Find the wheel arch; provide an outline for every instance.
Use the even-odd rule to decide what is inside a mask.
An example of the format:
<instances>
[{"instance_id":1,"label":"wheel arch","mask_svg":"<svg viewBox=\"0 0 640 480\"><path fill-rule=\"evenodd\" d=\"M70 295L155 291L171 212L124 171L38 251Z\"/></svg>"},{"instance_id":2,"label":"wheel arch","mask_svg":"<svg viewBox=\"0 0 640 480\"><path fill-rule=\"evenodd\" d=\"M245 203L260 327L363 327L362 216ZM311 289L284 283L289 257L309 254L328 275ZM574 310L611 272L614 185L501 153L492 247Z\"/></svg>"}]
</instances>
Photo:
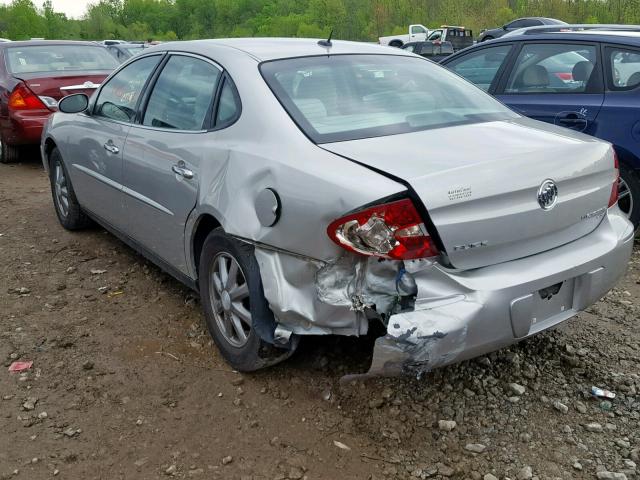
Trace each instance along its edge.
<instances>
[{"instance_id":1,"label":"wheel arch","mask_svg":"<svg viewBox=\"0 0 640 480\"><path fill-rule=\"evenodd\" d=\"M613 147L617 155L620 162L626 166L637 172L640 172L640 159L633 153L627 149L619 145L614 144Z\"/></svg>"},{"instance_id":2,"label":"wheel arch","mask_svg":"<svg viewBox=\"0 0 640 480\"><path fill-rule=\"evenodd\" d=\"M55 142L51 137L47 137L43 143L42 151L43 157L42 159L44 167L49 171L50 169L50 155L54 148L57 148L57 144Z\"/></svg>"},{"instance_id":3,"label":"wheel arch","mask_svg":"<svg viewBox=\"0 0 640 480\"><path fill-rule=\"evenodd\" d=\"M191 248L191 259L193 267L197 280L199 272L199 265L202 248L207 237L213 230L222 226L221 222L212 214L207 212L199 215L196 220L192 230L190 246Z\"/></svg>"}]
</instances>

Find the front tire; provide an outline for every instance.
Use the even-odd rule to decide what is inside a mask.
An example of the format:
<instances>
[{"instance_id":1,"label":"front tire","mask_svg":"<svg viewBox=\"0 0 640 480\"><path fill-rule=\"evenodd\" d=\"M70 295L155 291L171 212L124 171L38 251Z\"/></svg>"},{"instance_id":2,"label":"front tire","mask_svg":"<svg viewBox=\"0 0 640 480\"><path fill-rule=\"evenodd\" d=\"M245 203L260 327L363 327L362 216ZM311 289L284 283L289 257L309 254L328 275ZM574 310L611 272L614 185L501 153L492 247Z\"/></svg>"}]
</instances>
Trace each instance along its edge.
<instances>
[{"instance_id":1,"label":"front tire","mask_svg":"<svg viewBox=\"0 0 640 480\"><path fill-rule=\"evenodd\" d=\"M20 157L20 149L17 147L9 145L4 141L0 139L0 163L6 164L10 163L14 163L18 161Z\"/></svg>"},{"instance_id":2,"label":"front tire","mask_svg":"<svg viewBox=\"0 0 640 480\"><path fill-rule=\"evenodd\" d=\"M220 227L211 232L204 242L199 264L199 288L207 326L212 337L225 360L236 370L246 372L253 371L279 363L294 353L297 343L293 337L290 349L282 349L262 340L256 331L256 326L259 321L275 326L274 317L264 296L259 268L251 245L240 242L224 233Z\"/></svg>"},{"instance_id":3,"label":"front tire","mask_svg":"<svg viewBox=\"0 0 640 480\"><path fill-rule=\"evenodd\" d=\"M621 163L620 168L620 180L618 192L618 205L621 210L633 224L636 231L640 225L640 181L637 173L631 168Z\"/></svg>"},{"instance_id":4,"label":"front tire","mask_svg":"<svg viewBox=\"0 0 640 480\"><path fill-rule=\"evenodd\" d=\"M393 47L400 48L404 45L403 44L401 41L397 40L394 40L389 43L389 46Z\"/></svg>"},{"instance_id":5,"label":"front tire","mask_svg":"<svg viewBox=\"0 0 640 480\"><path fill-rule=\"evenodd\" d=\"M54 206L58 218L61 225L66 229L72 231L80 230L88 227L92 223L88 216L84 213L78 202L69 176L58 148L54 148L49 156L50 174L50 180Z\"/></svg>"}]
</instances>

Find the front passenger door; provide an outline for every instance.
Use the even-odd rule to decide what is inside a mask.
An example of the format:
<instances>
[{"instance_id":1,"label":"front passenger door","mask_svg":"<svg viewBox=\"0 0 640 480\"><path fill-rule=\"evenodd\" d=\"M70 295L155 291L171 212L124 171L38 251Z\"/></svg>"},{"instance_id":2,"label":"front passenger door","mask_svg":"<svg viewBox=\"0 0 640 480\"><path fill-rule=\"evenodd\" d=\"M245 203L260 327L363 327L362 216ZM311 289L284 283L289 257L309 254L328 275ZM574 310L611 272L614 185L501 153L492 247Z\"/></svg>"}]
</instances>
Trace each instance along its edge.
<instances>
[{"instance_id":1,"label":"front passenger door","mask_svg":"<svg viewBox=\"0 0 640 480\"><path fill-rule=\"evenodd\" d=\"M70 145L72 163L69 169L75 192L82 205L90 212L117 229L123 229L126 224L122 201L123 153L126 138L131 125L135 119L141 94L147 81L160 61L161 55L154 55L142 58L128 65L111 77L100 90L91 112L77 116L75 138L83 139L78 143Z\"/></svg>"},{"instance_id":2,"label":"front passenger door","mask_svg":"<svg viewBox=\"0 0 640 480\"><path fill-rule=\"evenodd\" d=\"M512 44L502 44L494 46L475 49L463 55L454 56L451 61L446 60L442 62L443 65L477 86L486 92L492 93L504 69L512 48Z\"/></svg>"}]
</instances>

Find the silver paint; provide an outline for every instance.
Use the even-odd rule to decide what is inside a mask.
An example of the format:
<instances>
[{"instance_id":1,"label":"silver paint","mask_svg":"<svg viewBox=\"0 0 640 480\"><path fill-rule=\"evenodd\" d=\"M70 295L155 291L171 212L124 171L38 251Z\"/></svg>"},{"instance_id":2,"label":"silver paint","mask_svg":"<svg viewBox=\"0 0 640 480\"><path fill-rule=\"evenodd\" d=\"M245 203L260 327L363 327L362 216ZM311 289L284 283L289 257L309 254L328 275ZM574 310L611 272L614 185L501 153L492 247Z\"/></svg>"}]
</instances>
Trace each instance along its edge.
<instances>
[{"instance_id":1,"label":"silver paint","mask_svg":"<svg viewBox=\"0 0 640 480\"><path fill-rule=\"evenodd\" d=\"M204 216L212 216L229 234L254 245L265 295L278 323L276 339L308 334L363 335L372 321L385 323L388 333L377 341L371 374L418 373L500 348L561 322L600 299L624 273L631 250L634 229L617 207L605 209L615 177L611 146L588 136L523 118L506 122L490 122L314 146L292 121L259 74L260 60L328 53L313 40L289 39L235 39L169 43L148 49L149 53L181 51L214 61L233 78L243 103L239 121L219 131L183 132L125 124L81 114L53 114L43 131L43 154L51 141L60 149L80 204L110 227L128 235L165 262L194 281L197 277L193 238ZM411 188L430 215L446 250L440 257L406 262L383 261L355 256L337 247L326 234L326 227L336 218L380 199L404 193ZM532 299L539 290L565 281L573 287L572 307L532 321L541 309ZM271 226L255 206L267 188L275 190L283 206L279 221ZM388 55L411 55L399 50L335 40L330 54L361 53ZM539 187L551 175L562 193L553 211L542 211L535 198ZM406 302L412 290L417 292L414 302ZM109 141L119 152L104 150ZM604 215L589 215L604 208Z\"/></svg>"}]
</instances>

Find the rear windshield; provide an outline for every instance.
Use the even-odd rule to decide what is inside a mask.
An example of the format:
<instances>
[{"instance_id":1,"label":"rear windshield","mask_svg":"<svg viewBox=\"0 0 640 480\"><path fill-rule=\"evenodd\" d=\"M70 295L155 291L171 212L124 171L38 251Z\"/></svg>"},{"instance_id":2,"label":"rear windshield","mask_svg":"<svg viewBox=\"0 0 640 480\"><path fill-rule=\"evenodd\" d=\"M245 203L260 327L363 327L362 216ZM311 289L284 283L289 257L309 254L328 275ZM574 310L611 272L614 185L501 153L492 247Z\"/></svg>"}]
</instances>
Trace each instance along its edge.
<instances>
[{"instance_id":1,"label":"rear windshield","mask_svg":"<svg viewBox=\"0 0 640 480\"><path fill-rule=\"evenodd\" d=\"M120 45L120 47L128 52L133 55L140 53L145 49L142 45L135 45L131 46L127 45Z\"/></svg>"},{"instance_id":2,"label":"rear windshield","mask_svg":"<svg viewBox=\"0 0 640 480\"><path fill-rule=\"evenodd\" d=\"M6 49L6 57L7 69L11 74L40 73L67 71L114 70L119 64L106 49L100 46L80 45L41 45L39 46L30 46L10 47Z\"/></svg>"},{"instance_id":3,"label":"rear windshield","mask_svg":"<svg viewBox=\"0 0 640 480\"><path fill-rule=\"evenodd\" d=\"M388 55L336 55L296 58L266 62L260 67L264 78L284 107L301 129L317 144L397 134L464 124L518 118L516 114L468 82L429 61L416 57Z\"/></svg>"}]
</instances>

